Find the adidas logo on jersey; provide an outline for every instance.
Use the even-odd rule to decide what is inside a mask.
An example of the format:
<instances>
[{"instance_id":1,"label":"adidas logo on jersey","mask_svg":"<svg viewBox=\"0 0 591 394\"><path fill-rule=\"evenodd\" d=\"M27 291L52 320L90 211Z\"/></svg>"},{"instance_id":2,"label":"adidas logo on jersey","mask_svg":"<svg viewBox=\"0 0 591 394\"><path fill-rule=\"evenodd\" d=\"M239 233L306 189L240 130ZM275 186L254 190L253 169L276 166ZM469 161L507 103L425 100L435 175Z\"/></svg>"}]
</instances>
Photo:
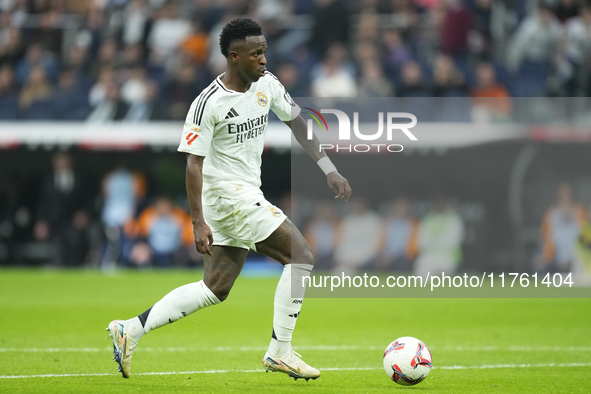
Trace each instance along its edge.
<instances>
[{"instance_id":1,"label":"adidas logo on jersey","mask_svg":"<svg viewBox=\"0 0 591 394\"><path fill-rule=\"evenodd\" d=\"M231 108L228 112L225 118L225 119L229 119L234 117L239 116L239 115L234 108Z\"/></svg>"}]
</instances>

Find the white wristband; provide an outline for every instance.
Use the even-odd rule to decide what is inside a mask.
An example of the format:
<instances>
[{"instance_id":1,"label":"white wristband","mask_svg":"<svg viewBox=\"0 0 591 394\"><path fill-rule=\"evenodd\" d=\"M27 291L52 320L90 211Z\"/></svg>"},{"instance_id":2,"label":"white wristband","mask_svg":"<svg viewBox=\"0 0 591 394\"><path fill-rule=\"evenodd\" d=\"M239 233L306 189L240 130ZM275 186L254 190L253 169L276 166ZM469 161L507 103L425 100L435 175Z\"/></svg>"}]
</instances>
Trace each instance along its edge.
<instances>
[{"instance_id":1,"label":"white wristband","mask_svg":"<svg viewBox=\"0 0 591 394\"><path fill-rule=\"evenodd\" d=\"M326 175L327 175L332 172L337 172L337 170L335 166L327 156L325 156L318 160L317 163L318 165Z\"/></svg>"}]
</instances>

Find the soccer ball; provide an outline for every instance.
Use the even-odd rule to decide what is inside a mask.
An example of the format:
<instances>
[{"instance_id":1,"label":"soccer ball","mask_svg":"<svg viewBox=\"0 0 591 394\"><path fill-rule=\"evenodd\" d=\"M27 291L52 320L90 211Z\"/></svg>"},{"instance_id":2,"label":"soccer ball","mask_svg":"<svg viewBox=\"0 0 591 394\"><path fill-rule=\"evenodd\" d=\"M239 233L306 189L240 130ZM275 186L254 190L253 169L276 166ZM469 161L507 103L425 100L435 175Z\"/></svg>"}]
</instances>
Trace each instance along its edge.
<instances>
[{"instance_id":1,"label":"soccer ball","mask_svg":"<svg viewBox=\"0 0 591 394\"><path fill-rule=\"evenodd\" d=\"M383 360L383 364L386 374L395 382L401 385L406 386L416 385L425 379L428 375L432 366L432 357L430 351L423 342L413 337L401 337L389 344L384 353Z\"/></svg>"}]
</instances>

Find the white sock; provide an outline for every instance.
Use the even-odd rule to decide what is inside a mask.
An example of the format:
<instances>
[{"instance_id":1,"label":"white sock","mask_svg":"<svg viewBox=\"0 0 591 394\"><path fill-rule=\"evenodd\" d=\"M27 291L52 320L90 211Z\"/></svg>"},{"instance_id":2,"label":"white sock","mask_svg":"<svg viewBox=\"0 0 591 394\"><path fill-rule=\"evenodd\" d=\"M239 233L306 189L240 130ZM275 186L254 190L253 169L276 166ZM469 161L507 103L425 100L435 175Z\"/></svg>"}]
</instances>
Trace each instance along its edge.
<instances>
[{"instance_id":1,"label":"white sock","mask_svg":"<svg viewBox=\"0 0 591 394\"><path fill-rule=\"evenodd\" d=\"M184 317L201 309L220 303L219 299L210 290L201 279L201 281L185 285L175 289L166 295L151 308L137 317L127 320L127 328L128 334L137 341L145 334L152 330L174 322Z\"/></svg>"},{"instance_id":2,"label":"white sock","mask_svg":"<svg viewBox=\"0 0 591 394\"><path fill-rule=\"evenodd\" d=\"M144 329L140 320L138 316L135 317L127 320L126 323L126 331L129 337L130 337L137 342L145 333Z\"/></svg>"},{"instance_id":3,"label":"white sock","mask_svg":"<svg viewBox=\"0 0 591 394\"><path fill-rule=\"evenodd\" d=\"M273 335L268 352L273 357L277 357L291 354L291 342L292 336L301 308L305 291L305 287L302 286L303 277L310 275L313 266L308 264L286 264L284 268L283 272L276 289L274 304L273 331Z\"/></svg>"}]
</instances>

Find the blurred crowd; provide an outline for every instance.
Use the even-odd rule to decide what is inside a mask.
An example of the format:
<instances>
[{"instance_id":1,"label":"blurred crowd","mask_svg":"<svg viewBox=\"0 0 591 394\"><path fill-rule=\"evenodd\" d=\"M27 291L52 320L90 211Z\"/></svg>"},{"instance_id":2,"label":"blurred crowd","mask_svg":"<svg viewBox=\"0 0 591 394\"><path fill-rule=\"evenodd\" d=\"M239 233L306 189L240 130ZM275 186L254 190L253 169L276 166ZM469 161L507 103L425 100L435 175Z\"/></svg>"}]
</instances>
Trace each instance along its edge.
<instances>
[{"instance_id":1,"label":"blurred crowd","mask_svg":"<svg viewBox=\"0 0 591 394\"><path fill-rule=\"evenodd\" d=\"M41 179L32 201L24 196L25 190L13 179L0 186L0 263L15 264L23 263L61 267L89 266L108 270L120 266L145 268L150 267L167 268L175 266L194 266L203 260L194 247L192 225L185 197L161 193L148 193L147 179L144 172L131 168L124 156L114 163L113 168L103 174L98 195L76 167L71 154L59 151L53 155L50 169Z\"/></svg>"},{"instance_id":2,"label":"blurred crowd","mask_svg":"<svg viewBox=\"0 0 591 394\"><path fill-rule=\"evenodd\" d=\"M420 216L413 207L417 205L405 196L396 197L393 201L380 203L377 209L371 208L366 199L357 197L350 201L340 213L333 202L317 203L306 225L304 235L312 247L318 268L340 272L382 271L411 272L422 275L439 272L454 273L462 261L462 245L465 235L464 220L455 208L450 198L438 192L423 208Z\"/></svg>"},{"instance_id":3,"label":"blurred crowd","mask_svg":"<svg viewBox=\"0 0 591 394\"><path fill-rule=\"evenodd\" d=\"M318 268L340 272L395 271L421 275L446 273L453 274L465 263L464 253L476 239L482 237L473 225L484 218L482 212L475 212L474 207L469 208L444 192L445 188L436 188L429 200L411 199L406 196L398 196L389 202L383 201L371 207L366 199L358 197L340 206L331 201L315 202L306 207L305 198L297 202L295 220L301 219L304 235L311 245ZM557 184L552 203L536 221L540 224L539 236L533 256L533 264L527 266L528 270L543 273L564 273L583 274L587 281L591 279L591 202L586 206L576 198L572 182L562 181ZM482 263L473 262L471 266L464 265L463 270L482 269Z\"/></svg>"},{"instance_id":4,"label":"blurred crowd","mask_svg":"<svg viewBox=\"0 0 591 394\"><path fill-rule=\"evenodd\" d=\"M124 155L113 161L113 167L102 175L98 196L81 174L70 153L57 151L52 157L50 170L43 175L30 208L16 183L7 182L0 187L0 264L37 264L64 267L88 266L108 270L118 267L154 268L186 267L202 264L202 256L197 253L194 245L193 228L184 192L174 195L150 190L145 173L130 166ZM274 201L301 230L311 246L319 269L355 271L368 270L410 272L454 272L461 262L464 237L464 222L468 215L460 215L443 189L434 191L430 201L411 201L407 196L400 196L390 201L372 201L358 196L347 203L338 204L333 201L315 201L308 196L292 198L291 192ZM252 257L263 258L252 252Z\"/></svg>"},{"instance_id":5,"label":"blurred crowd","mask_svg":"<svg viewBox=\"0 0 591 394\"><path fill-rule=\"evenodd\" d=\"M131 167L124 154L117 160L110 160L112 168L102 174L98 194L80 171L82 164L76 165L71 154L64 152L53 153L50 170L43 174L32 196L9 177L0 187L0 265L15 264L49 265L59 267L91 267L109 270L116 267L151 268L191 267L202 265L202 256L196 252L189 209L184 192L174 187L164 187L165 192L151 188L145 172ZM317 199L310 196L288 193L281 197L274 196L269 199L282 209L299 228L311 246L318 269L352 273L373 271L411 273L422 275L480 269L486 264L503 265L500 261L487 260L483 254L489 251L486 245L487 209L483 204L458 200L449 184L429 181L429 195L404 195L364 196L359 191L348 203ZM544 213L538 212L534 221L540 230L532 265L524 269L539 272L562 272L585 273L591 280L591 205L586 206L577 199L572 183L562 181L556 187L554 200ZM261 255L251 252L250 258L265 259Z\"/></svg>"},{"instance_id":6,"label":"blurred crowd","mask_svg":"<svg viewBox=\"0 0 591 394\"><path fill-rule=\"evenodd\" d=\"M218 37L224 24L237 16L249 16L260 22L269 44L267 56L270 70L276 74L294 97L436 96L441 97L471 96L476 97L589 96L589 62L591 55L591 7L584 0L290 0L223 0L0 0L0 119L110 121L183 120L191 102L212 79L224 71L225 61L218 48ZM501 118L509 112L509 101L495 101L494 109Z\"/></svg>"},{"instance_id":7,"label":"blurred crowd","mask_svg":"<svg viewBox=\"0 0 591 394\"><path fill-rule=\"evenodd\" d=\"M539 251L534 260L534 268L540 271L557 272L591 273L591 203L586 208L576 197L571 183L564 181L557 186L554 203L545 211L540 231L541 239Z\"/></svg>"}]
</instances>

